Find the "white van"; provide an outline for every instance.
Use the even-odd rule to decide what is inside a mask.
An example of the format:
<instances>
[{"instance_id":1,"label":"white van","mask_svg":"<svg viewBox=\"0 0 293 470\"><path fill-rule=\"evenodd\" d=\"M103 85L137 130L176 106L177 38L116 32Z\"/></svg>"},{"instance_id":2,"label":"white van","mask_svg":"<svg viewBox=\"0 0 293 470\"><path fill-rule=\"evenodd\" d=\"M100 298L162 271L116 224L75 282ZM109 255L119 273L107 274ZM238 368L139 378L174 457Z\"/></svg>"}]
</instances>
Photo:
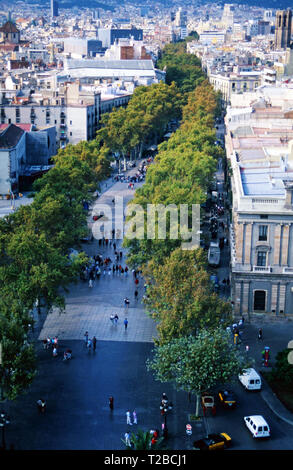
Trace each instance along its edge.
<instances>
[{"instance_id":1,"label":"white van","mask_svg":"<svg viewBox=\"0 0 293 470\"><path fill-rule=\"evenodd\" d=\"M264 416L258 415L251 415L253 416L248 416L244 417L244 422L254 438L263 438L270 437L270 429L268 424L263 417Z\"/></svg>"},{"instance_id":2,"label":"white van","mask_svg":"<svg viewBox=\"0 0 293 470\"><path fill-rule=\"evenodd\" d=\"M242 374L239 374L238 377L243 386L248 390L260 390L262 384L260 375L252 368L248 368L250 369L245 369Z\"/></svg>"},{"instance_id":3,"label":"white van","mask_svg":"<svg viewBox=\"0 0 293 470\"><path fill-rule=\"evenodd\" d=\"M219 266L220 262L220 258L221 254L218 240L214 242L210 242L210 246L208 252L208 264L211 266L215 267Z\"/></svg>"}]
</instances>

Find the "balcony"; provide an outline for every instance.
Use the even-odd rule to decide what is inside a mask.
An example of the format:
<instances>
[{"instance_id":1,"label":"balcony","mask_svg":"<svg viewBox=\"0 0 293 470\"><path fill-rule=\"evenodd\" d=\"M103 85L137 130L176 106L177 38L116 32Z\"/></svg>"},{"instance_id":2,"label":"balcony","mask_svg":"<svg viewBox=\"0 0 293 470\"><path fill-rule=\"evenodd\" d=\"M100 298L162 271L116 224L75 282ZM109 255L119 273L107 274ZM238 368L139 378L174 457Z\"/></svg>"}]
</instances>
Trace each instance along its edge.
<instances>
[{"instance_id":1,"label":"balcony","mask_svg":"<svg viewBox=\"0 0 293 470\"><path fill-rule=\"evenodd\" d=\"M265 273L269 273L273 271L272 270L270 266L255 266L254 264L253 268L253 272Z\"/></svg>"},{"instance_id":2,"label":"balcony","mask_svg":"<svg viewBox=\"0 0 293 470\"><path fill-rule=\"evenodd\" d=\"M283 267L283 274L293 274L293 267Z\"/></svg>"}]
</instances>

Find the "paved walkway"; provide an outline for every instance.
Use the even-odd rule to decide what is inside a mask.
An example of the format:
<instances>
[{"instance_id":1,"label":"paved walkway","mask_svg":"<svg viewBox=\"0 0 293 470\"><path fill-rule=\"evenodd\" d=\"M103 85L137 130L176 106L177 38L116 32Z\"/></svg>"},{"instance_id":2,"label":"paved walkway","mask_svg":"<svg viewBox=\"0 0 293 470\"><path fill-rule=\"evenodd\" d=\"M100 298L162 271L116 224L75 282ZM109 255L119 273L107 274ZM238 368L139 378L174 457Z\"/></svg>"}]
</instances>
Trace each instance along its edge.
<instances>
[{"instance_id":1,"label":"paved walkway","mask_svg":"<svg viewBox=\"0 0 293 470\"><path fill-rule=\"evenodd\" d=\"M57 309L47 316L39 336L39 340L57 335L59 339L74 340L84 339L84 333L88 330L90 338L95 335L98 340L109 341L122 341L153 342L153 338L156 337L156 324L145 312L141 302L144 294L144 280L139 277L138 298L135 300L134 293L136 288L131 270L128 275L115 273L111 270L109 276L108 271L104 274L102 269L100 278L95 280L91 289L87 282L79 281L70 287L69 292L65 297L66 301L66 308L64 313L60 313ZM124 208L134 195L134 190L128 188L128 184L120 182L114 183L109 179L101 188L101 195L93 205L92 211L100 204L107 204L112 210L115 218L113 200L116 196L123 197ZM108 257L115 262L113 246L99 245L98 240L94 239L91 243L82 245L84 250L90 256L100 254L103 258ZM122 248L122 240L118 240L116 250L123 253L122 260L118 262L125 268L126 262L126 250ZM113 325L109 315L117 313L119 318L117 325ZM129 308L124 307L124 297L129 297L130 303ZM128 320L128 326L126 331L123 322L126 316ZM134 174L138 169L132 169L126 174ZM143 184L135 183L135 189ZM112 263L108 266L112 268Z\"/></svg>"}]
</instances>

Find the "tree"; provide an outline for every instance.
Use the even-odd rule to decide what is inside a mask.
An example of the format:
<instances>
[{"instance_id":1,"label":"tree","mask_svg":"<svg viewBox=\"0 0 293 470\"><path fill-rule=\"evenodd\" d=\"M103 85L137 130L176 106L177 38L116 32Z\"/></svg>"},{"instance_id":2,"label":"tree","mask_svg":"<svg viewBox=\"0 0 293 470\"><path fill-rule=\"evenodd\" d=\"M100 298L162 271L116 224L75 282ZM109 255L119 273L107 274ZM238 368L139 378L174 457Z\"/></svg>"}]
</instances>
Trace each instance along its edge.
<instances>
[{"instance_id":1,"label":"tree","mask_svg":"<svg viewBox=\"0 0 293 470\"><path fill-rule=\"evenodd\" d=\"M132 445L130 448L126 441L122 439L122 441L125 445L128 450L141 450L150 451L151 448L153 450L160 449L164 440L164 438L162 437L157 439L157 441L155 444L151 444L152 438L152 434L148 431L144 431L140 429L138 429L137 434L131 433L130 440L130 441Z\"/></svg>"},{"instance_id":2,"label":"tree","mask_svg":"<svg viewBox=\"0 0 293 470\"><path fill-rule=\"evenodd\" d=\"M183 250L179 248L173 251L163 264L159 265L151 261L144 272L148 285L146 307L150 315L158 322L157 327L159 335L158 343L162 345L167 343L174 338L191 335L196 335L198 330L204 328L214 328L221 324L225 326L231 323L231 307L229 303L221 299L213 290L207 271L207 265L206 256L202 249L192 250Z\"/></svg>"},{"instance_id":3,"label":"tree","mask_svg":"<svg viewBox=\"0 0 293 470\"><path fill-rule=\"evenodd\" d=\"M0 373L0 399L7 398L11 400L15 399L18 395L32 383L36 373L36 358L33 347L27 341L27 332L30 319L27 311L22 312L22 316L17 315L15 309L16 304L10 293L6 299L6 305L2 304L4 299L1 296L0 305L0 346L1 350Z\"/></svg>"},{"instance_id":4,"label":"tree","mask_svg":"<svg viewBox=\"0 0 293 470\"><path fill-rule=\"evenodd\" d=\"M154 371L156 379L162 382L172 382L177 390L182 390L196 395L196 416L199 416L199 406L201 394L208 391L213 387L220 384L224 384L230 381L247 366L246 360L242 357L236 348L232 345L230 335L220 328L211 331L203 330L198 333L196 337L192 336L187 336L174 339L168 343L155 347L153 358L147 360L147 368Z\"/></svg>"},{"instance_id":5,"label":"tree","mask_svg":"<svg viewBox=\"0 0 293 470\"><path fill-rule=\"evenodd\" d=\"M293 387L293 364L288 362L288 357L290 351L291 350L287 348L277 353L274 366L271 371L268 375L270 382L278 382L283 384L288 387Z\"/></svg>"}]
</instances>

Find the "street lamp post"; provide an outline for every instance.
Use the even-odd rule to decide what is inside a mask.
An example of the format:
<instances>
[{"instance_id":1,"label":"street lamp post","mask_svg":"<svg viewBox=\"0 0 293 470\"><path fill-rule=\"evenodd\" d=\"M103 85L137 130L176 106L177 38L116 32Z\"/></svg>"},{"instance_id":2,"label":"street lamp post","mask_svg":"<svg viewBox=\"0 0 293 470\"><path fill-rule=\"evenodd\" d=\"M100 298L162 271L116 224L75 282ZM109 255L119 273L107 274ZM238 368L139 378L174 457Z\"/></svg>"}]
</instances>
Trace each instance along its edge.
<instances>
[{"instance_id":1,"label":"street lamp post","mask_svg":"<svg viewBox=\"0 0 293 470\"><path fill-rule=\"evenodd\" d=\"M1 412L0 415L0 426L2 429L2 441L1 450L5 450L6 449L5 434L5 426L10 423L10 419L8 415L4 412Z\"/></svg>"},{"instance_id":2,"label":"street lamp post","mask_svg":"<svg viewBox=\"0 0 293 470\"><path fill-rule=\"evenodd\" d=\"M164 418L164 427L162 424L163 430L163 435L166 439L168 435L167 420L167 413L172 410L173 406L171 402L169 402L167 397L165 393L163 393L161 402L160 407L161 414Z\"/></svg>"}]
</instances>

